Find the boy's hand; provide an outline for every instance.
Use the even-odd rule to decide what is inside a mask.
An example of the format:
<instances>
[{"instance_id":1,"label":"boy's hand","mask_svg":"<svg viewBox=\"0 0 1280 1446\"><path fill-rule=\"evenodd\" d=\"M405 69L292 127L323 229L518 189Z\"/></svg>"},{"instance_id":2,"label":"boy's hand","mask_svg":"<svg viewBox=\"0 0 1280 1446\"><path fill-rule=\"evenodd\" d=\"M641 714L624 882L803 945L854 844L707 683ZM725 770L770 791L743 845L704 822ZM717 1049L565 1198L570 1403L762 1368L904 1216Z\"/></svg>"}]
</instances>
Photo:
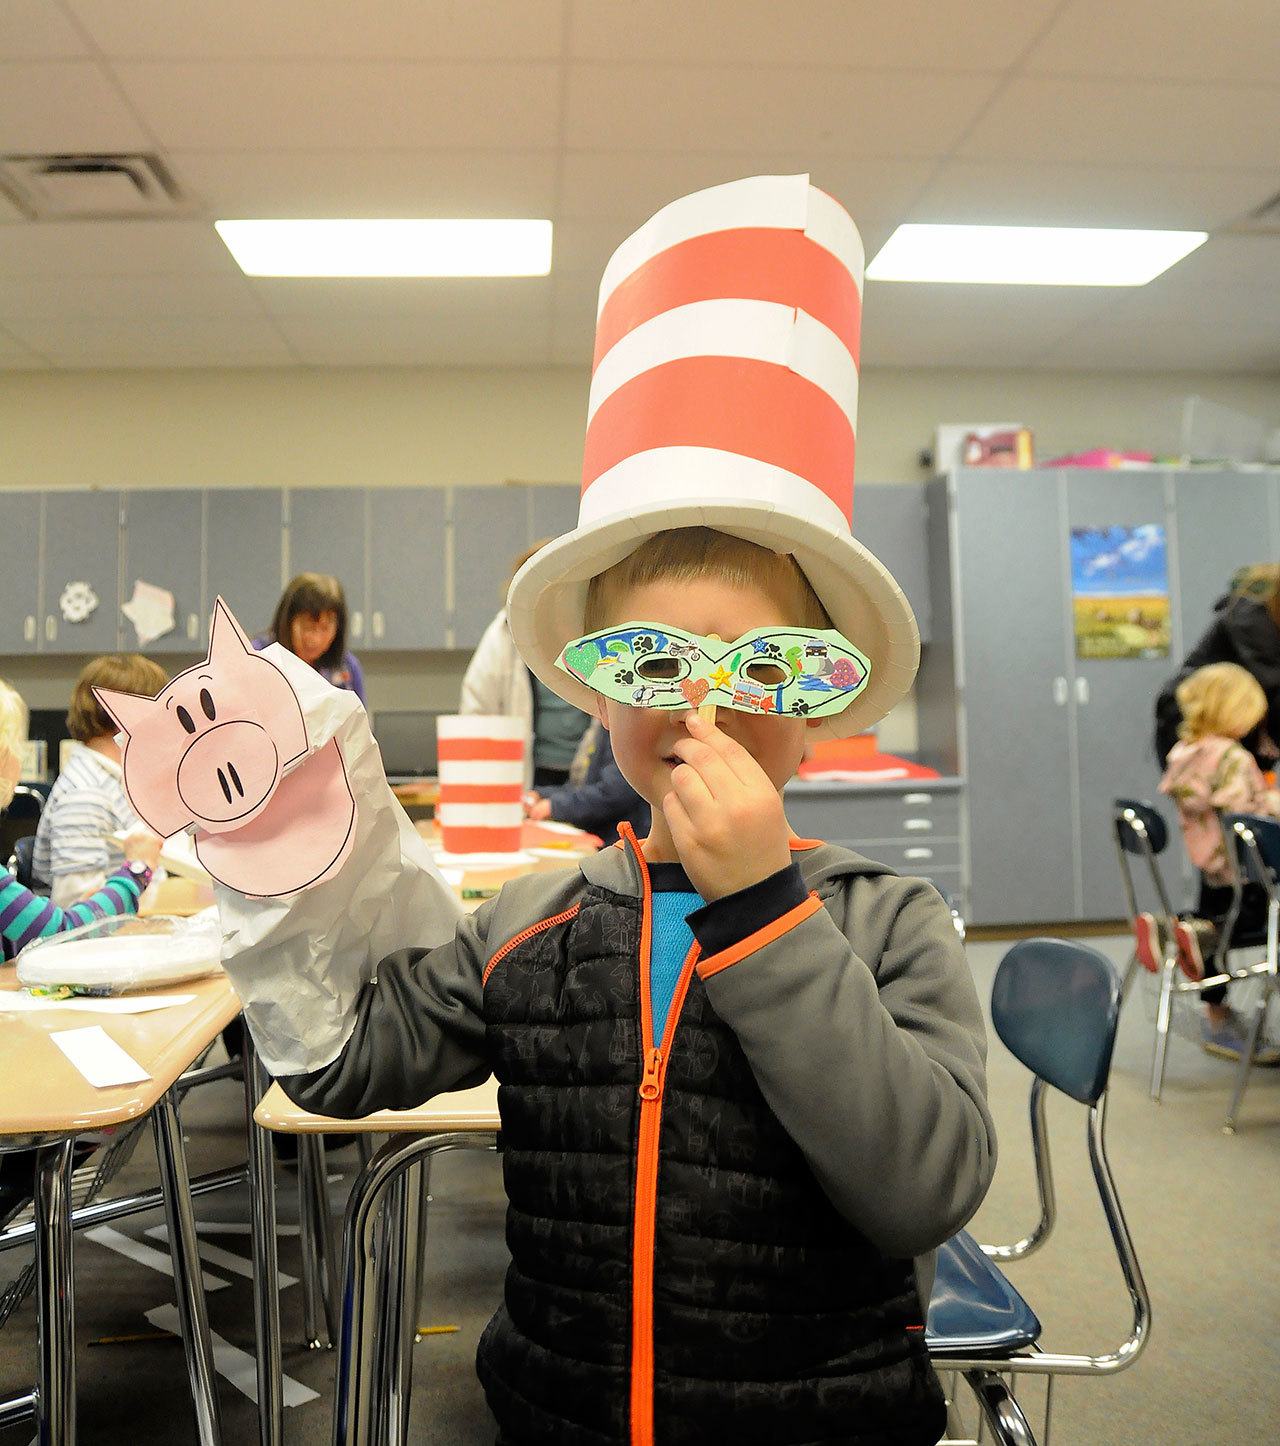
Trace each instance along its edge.
<instances>
[{"instance_id":1,"label":"boy's hand","mask_svg":"<svg viewBox=\"0 0 1280 1446\"><path fill-rule=\"evenodd\" d=\"M746 750L715 726L690 713L687 723L690 736L678 740L673 750L683 762L672 773L672 789L663 800L664 813L682 864L703 899L709 902L748 887L787 867L790 862L789 831L780 796L770 779Z\"/></svg>"}]
</instances>

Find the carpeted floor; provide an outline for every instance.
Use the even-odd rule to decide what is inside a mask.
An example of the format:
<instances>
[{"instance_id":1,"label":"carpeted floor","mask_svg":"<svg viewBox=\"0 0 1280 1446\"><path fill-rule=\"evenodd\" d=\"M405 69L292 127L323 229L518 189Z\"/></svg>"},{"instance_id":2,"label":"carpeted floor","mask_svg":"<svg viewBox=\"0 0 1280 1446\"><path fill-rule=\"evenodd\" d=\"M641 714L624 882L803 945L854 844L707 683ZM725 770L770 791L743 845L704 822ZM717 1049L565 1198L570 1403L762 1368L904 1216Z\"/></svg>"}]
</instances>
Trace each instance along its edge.
<instances>
[{"instance_id":1,"label":"carpeted floor","mask_svg":"<svg viewBox=\"0 0 1280 1446\"><path fill-rule=\"evenodd\" d=\"M1280 1201L1280 1070L1255 1070L1236 1137L1220 1133L1233 1070L1179 1037L1172 1044L1163 1106L1147 1099L1153 1012L1145 978L1125 1009L1109 1104L1109 1142L1119 1187L1155 1304L1150 1349L1132 1370L1112 1379L1064 1379L1056 1385L1053 1440L1059 1446L1197 1446L1274 1441L1280 1418L1280 1382L1271 1346L1280 1318L1280 1259L1274 1244ZM147 1314L171 1301L170 1280L156 1266L121 1253L121 1239L163 1251L158 1214L117 1222L115 1236L76 1239L79 1438L84 1446L170 1446L196 1440L179 1347L155 1342L91 1345L99 1338L152 1331ZM493 1156L460 1152L436 1163L428 1243L424 1323L458 1325L457 1333L427 1336L415 1349L414 1440L438 1446L476 1446L494 1438L471 1364L476 1340L500 1292L505 1262L500 1166ZM1043 1320L1048 1348L1097 1351L1111 1347L1128 1329L1128 1304L1087 1165L1083 1108L1057 1097L1048 1109L1060 1211L1056 1235L1041 1253L1010 1271ZM1001 1162L994 1188L973 1226L981 1240L1012 1240L1029 1228L1035 1207L1026 1117L1026 1072L993 1041L990 1066L991 1095L1001 1138ZM211 1326L226 1342L251 1353L253 1327L244 1196L229 1192L196 1202L205 1239L217 1250L207 1261ZM285 1411L286 1441L318 1443L329 1439L333 1356L303 1350L300 1286L282 1291L286 1373L307 1399ZM243 1157L239 1088L223 1082L198 1091L184 1110L191 1170L203 1172ZM0 1332L0 1395L29 1386L34 1358L34 1317L29 1303ZM219 1380L227 1446L250 1446L257 1441L256 1407L225 1374ZM282 1270L298 1274L292 1170L279 1169ZM1006 944L974 943L969 956L984 1000ZM155 1183L150 1140L142 1144L114 1187L121 1190ZM331 1156L335 1209L353 1169L353 1150ZM34 1432L24 1426L0 1433L0 1446L27 1446ZM0 1290L19 1262L12 1254L0 1257ZM1122 963L1123 940L1093 941ZM1038 1382L1023 1397L1034 1408L1044 1395Z\"/></svg>"}]
</instances>

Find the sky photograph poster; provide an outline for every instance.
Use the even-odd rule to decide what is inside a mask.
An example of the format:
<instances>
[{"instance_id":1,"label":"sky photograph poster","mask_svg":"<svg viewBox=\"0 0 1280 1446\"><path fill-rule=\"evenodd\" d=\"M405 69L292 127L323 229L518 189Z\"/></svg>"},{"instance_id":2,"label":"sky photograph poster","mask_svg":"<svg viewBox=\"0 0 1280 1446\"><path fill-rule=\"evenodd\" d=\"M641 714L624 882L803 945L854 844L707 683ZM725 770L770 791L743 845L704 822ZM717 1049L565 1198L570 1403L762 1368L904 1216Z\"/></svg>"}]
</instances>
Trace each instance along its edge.
<instances>
[{"instance_id":1,"label":"sky photograph poster","mask_svg":"<svg viewBox=\"0 0 1280 1446\"><path fill-rule=\"evenodd\" d=\"M1161 524L1071 529L1071 570L1076 657L1083 659L1160 658L1170 655L1170 614L1165 527Z\"/></svg>"}]
</instances>

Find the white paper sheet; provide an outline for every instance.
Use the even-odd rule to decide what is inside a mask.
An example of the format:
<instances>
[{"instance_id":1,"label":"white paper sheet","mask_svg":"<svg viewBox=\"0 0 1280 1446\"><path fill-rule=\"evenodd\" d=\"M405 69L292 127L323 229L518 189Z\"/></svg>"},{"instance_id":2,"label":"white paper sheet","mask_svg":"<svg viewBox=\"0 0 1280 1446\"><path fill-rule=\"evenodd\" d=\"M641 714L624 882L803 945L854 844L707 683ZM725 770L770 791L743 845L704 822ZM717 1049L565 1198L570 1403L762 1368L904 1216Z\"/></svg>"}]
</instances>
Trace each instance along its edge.
<instances>
[{"instance_id":1,"label":"white paper sheet","mask_svg":"<svg viewBox=\"0 0 1280 1446\"><path fill-rule=\"evenodd\" d=\"M191 994L177 994L103 998L79 996L66 999L57 999L33 995L20 991L0 991L0 1013L14 1013L52 1011L69 1011L119 1015L136 1015L179 1006L190 1002L196 997Z\"/></svg>"},{"instance_id":2,"label":"white paper sheet","mask_svg":"<svg viewBox=\"0 0 1280 1446\"><path fill-rule=\"evenodd\" d=\"M141 580L136 580L131 598L121 606L121 612L134 624L139 648L146 648L149 644L173 631L175 624L175 599L172 592Z\"/></svg>"},{"instance_id":3,"label":"white paper sheet","mask_svg":"<svg viewBox=\"0 0 1280 1446\"><path fill-rule=\"evenodd\" d=\"M87 1081L98 1089L150 1080L152 1076L98 1025L70 1030L53 1032L49 1037Z\"/></svg>"}]
</instances>

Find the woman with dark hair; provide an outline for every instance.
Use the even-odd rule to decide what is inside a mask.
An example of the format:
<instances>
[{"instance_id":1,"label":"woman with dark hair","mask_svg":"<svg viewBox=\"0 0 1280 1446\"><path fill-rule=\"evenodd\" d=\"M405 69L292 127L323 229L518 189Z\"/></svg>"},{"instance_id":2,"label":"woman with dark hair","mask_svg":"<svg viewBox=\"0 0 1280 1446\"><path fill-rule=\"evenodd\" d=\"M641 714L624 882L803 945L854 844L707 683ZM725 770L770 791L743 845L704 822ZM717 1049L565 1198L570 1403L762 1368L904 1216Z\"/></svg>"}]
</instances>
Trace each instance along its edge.
<instances>
[{"instance_id":1,"label":"woman with dark hair","mask_svg":"<svg viewBox=\"0 0 1280 1446\"><path fill-rule=\"evenodd\" d=\"M1277 757L1276 739L1280 739L1280 565L1266 564L1240 568L1233 577L1227 593L1215 603L1212 622L1186 658L1179 672L1167 683L1156 700L1155 748L1161 767L1165 767L1170 751L1178 740L1182 717L1176 697L1178 686L1196 670L1212 664L1228 662L1244 667L1258 682L1266 696L1267 712L1263 722L1241 741L1264 770L1274 767Z\"/></svg>"},{"instance_id":2,"label":"woman with dark hair","mask_svg":"<svg viewBox=\"0 0 1280 1446\"><path fill-rule=\"evenodd\" d=\"M281 595L269 633L255 640L255 646L260 648L277 641L315 669L334 686L351 690L366 704L362 670L358 661L346 648L347 608L343 587L336 577L314 573L302 573L292 579Z\"/></svg>"}]
</instances>

